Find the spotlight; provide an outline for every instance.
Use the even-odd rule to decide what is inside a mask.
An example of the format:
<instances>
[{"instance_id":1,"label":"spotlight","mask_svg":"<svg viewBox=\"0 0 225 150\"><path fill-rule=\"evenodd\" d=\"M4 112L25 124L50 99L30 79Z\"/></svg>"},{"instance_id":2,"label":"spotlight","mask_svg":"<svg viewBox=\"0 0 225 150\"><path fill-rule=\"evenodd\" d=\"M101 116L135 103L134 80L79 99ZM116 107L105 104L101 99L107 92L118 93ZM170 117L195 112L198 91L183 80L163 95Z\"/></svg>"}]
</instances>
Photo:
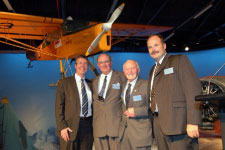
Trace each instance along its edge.
<instances>
[{"instance_id":1,"label":"spotlight","mask_svg":"<svg viewBox=\"0 0 225 150\"><path fill-rule=\"evenodd\" d=\"M187 46L185 46L184 50L187 51L189 51L189 47Z\"/></svg>"},{"instance_id":2,"label":"spotlight","mask_svg":"<svg viewBox=\"0 0 225 150\"><path fill-rule=\"evenodd\" d=\"M66 20L71 21L73 21L73 18L70 16L69 15L66 19Z\"/></svg>"}]
</instances>

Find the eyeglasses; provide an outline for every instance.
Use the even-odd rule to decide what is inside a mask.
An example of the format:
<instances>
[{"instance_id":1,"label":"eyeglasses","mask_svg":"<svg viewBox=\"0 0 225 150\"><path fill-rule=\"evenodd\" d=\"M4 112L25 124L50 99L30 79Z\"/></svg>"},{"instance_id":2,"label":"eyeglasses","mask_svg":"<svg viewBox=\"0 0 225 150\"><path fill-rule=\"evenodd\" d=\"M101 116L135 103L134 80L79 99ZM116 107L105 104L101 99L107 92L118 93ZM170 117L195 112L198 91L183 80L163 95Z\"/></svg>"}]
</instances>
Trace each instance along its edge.
<instances>
[{"instance_id":1,"label":"eyeglasses","mask_svg":"<svg viewBox=\"0 0 225 150\"><path fill-rule=\"evenodd\" d=\"M99 61L98 64L110 63L111 61L112 60L109 60L105 61Z\"/></svg>"},{"instance_id":2,"label":"eyeglasses","mask_svg":"<svg viewBox=\"0 0 225 150\"><path fill-rule=\"evenodd\" d=\"M88 65L88 63L86 62L78 62L75 64L80 65L84 64L82 65Z\"/></svg>"}]
</instances>

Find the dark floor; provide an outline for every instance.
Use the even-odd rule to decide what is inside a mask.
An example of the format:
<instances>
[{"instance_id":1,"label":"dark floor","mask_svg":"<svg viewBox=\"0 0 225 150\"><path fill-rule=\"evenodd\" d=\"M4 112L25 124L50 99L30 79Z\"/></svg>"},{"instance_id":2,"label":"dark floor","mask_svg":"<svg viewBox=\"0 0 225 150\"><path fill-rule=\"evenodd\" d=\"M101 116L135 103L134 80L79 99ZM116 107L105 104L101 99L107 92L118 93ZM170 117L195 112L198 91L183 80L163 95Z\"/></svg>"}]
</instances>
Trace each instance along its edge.
<instances>
[{"instance_id":1,"label":"dark floor","mask_svg":"<svg viewBox=\"0 0 225 150\"><path fill-rule=\"evenodd\" d=\"M214 130L202 130L200 131L199 146L199 150L222 150L222 140L220 135L214 132ZM157 146L153 144L151 148L151 150L158 150ZM95 150L94 146L93 149L94 150Z\"/></svg>"},{"instance_id":2,"label":"dark floor","mask_svg":"<svg viewBox=\"0 0 225 150\"><path fill-rule=\"evenodd\" d=\"M202 130L200 131L199 146L199 150L222 150L222 140L220 135L216 133L212 130Z\"/></svg>"},{"instance_id":3,"label":"dark floor","mask_svg":"<svg viewBox=\"0 0 225 150\"><path fill-rule=\"evenodd\" d=\"M222 140L220 135L211 130L202 130L200 131L199 146L199 150L222 150ZM153 145L151 150L158 150L156 145Z\"/></svg>"}]
</instances>

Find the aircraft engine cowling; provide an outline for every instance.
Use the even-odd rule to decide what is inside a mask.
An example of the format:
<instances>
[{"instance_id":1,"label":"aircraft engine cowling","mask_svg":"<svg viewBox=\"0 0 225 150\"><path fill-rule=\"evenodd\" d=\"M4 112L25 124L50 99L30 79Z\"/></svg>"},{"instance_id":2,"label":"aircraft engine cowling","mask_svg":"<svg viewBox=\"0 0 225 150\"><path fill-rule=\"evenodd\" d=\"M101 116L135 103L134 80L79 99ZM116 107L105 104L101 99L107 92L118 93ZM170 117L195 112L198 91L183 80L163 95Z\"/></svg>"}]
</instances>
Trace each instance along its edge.
<instances>
[{"instance_id":1,"label":"aircraft engine cowling","mask_svg":"<svg viewBox=\"0 0 225 150\"><path fill-rule=\"evenodd\" d=\"M225 106L225 99L224 101L220 101L212 100L210 101L202 102L202 116L203 122L201 128L204 129L213 129L214 127L214 121L218 119L220 109L223 108L224 110ZM215 76L212 80L211 78L213 77L205 77L200 79L202 87L202 95L213 94L217 94L225 92L225 76ZM210 82L210 86L209 84Z\"/></svg>"}]
</instances>

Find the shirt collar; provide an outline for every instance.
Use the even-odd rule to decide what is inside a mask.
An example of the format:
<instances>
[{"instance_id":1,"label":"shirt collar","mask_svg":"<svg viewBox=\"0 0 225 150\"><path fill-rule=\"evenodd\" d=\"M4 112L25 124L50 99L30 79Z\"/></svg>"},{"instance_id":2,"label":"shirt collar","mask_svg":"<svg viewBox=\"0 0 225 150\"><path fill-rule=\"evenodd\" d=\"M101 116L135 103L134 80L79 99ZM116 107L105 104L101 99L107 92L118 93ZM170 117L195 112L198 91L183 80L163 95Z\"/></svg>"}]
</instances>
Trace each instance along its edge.
<instances>
[{"instance_id":1,"label":"shirt collar","mask_svg":"<svg viewBox=\"0 0 225 150\"><path fill-rule=\"evenodd\" d=\"M112 69L107 75L103 74L102 72L101 76L106 77L104 76L108 76L107 77L112 75Z\"/></svg>"},{"instance_id":2,"label":"shirt collar","mask_svg":"<svg viewBox=\"0 0 225 150\"><path fill-rule=\"evenodd\" d=\"M75 73L75 80L76 78L79 82L81 79L86 79L84 78L86 77L82 78L78 75Z\"/></svg>"},{"instance_id":3,"label":"shirt collar","mask_svg":"<svg viewBox=\"0 0 225 150\"><path fill-rule=\"evenodd\" d=\"M160 59L159 61L159 65L160 63L161 65L163 60L167 54L166 52ZM155 62L156 64L158 63L156 62Z\"/></svg>"},{"instance_id":4,"label":"shirt collar","mask_svg":"<svg viewBox=\"0 0 225 150\"><path fill-rule=\"evenodd\" d=\"M128 84L135 85L136 82L138 78L137 76L133 81L129 82L128 80L127 82L127 86Z\"/></svg>"}]
</instances>

